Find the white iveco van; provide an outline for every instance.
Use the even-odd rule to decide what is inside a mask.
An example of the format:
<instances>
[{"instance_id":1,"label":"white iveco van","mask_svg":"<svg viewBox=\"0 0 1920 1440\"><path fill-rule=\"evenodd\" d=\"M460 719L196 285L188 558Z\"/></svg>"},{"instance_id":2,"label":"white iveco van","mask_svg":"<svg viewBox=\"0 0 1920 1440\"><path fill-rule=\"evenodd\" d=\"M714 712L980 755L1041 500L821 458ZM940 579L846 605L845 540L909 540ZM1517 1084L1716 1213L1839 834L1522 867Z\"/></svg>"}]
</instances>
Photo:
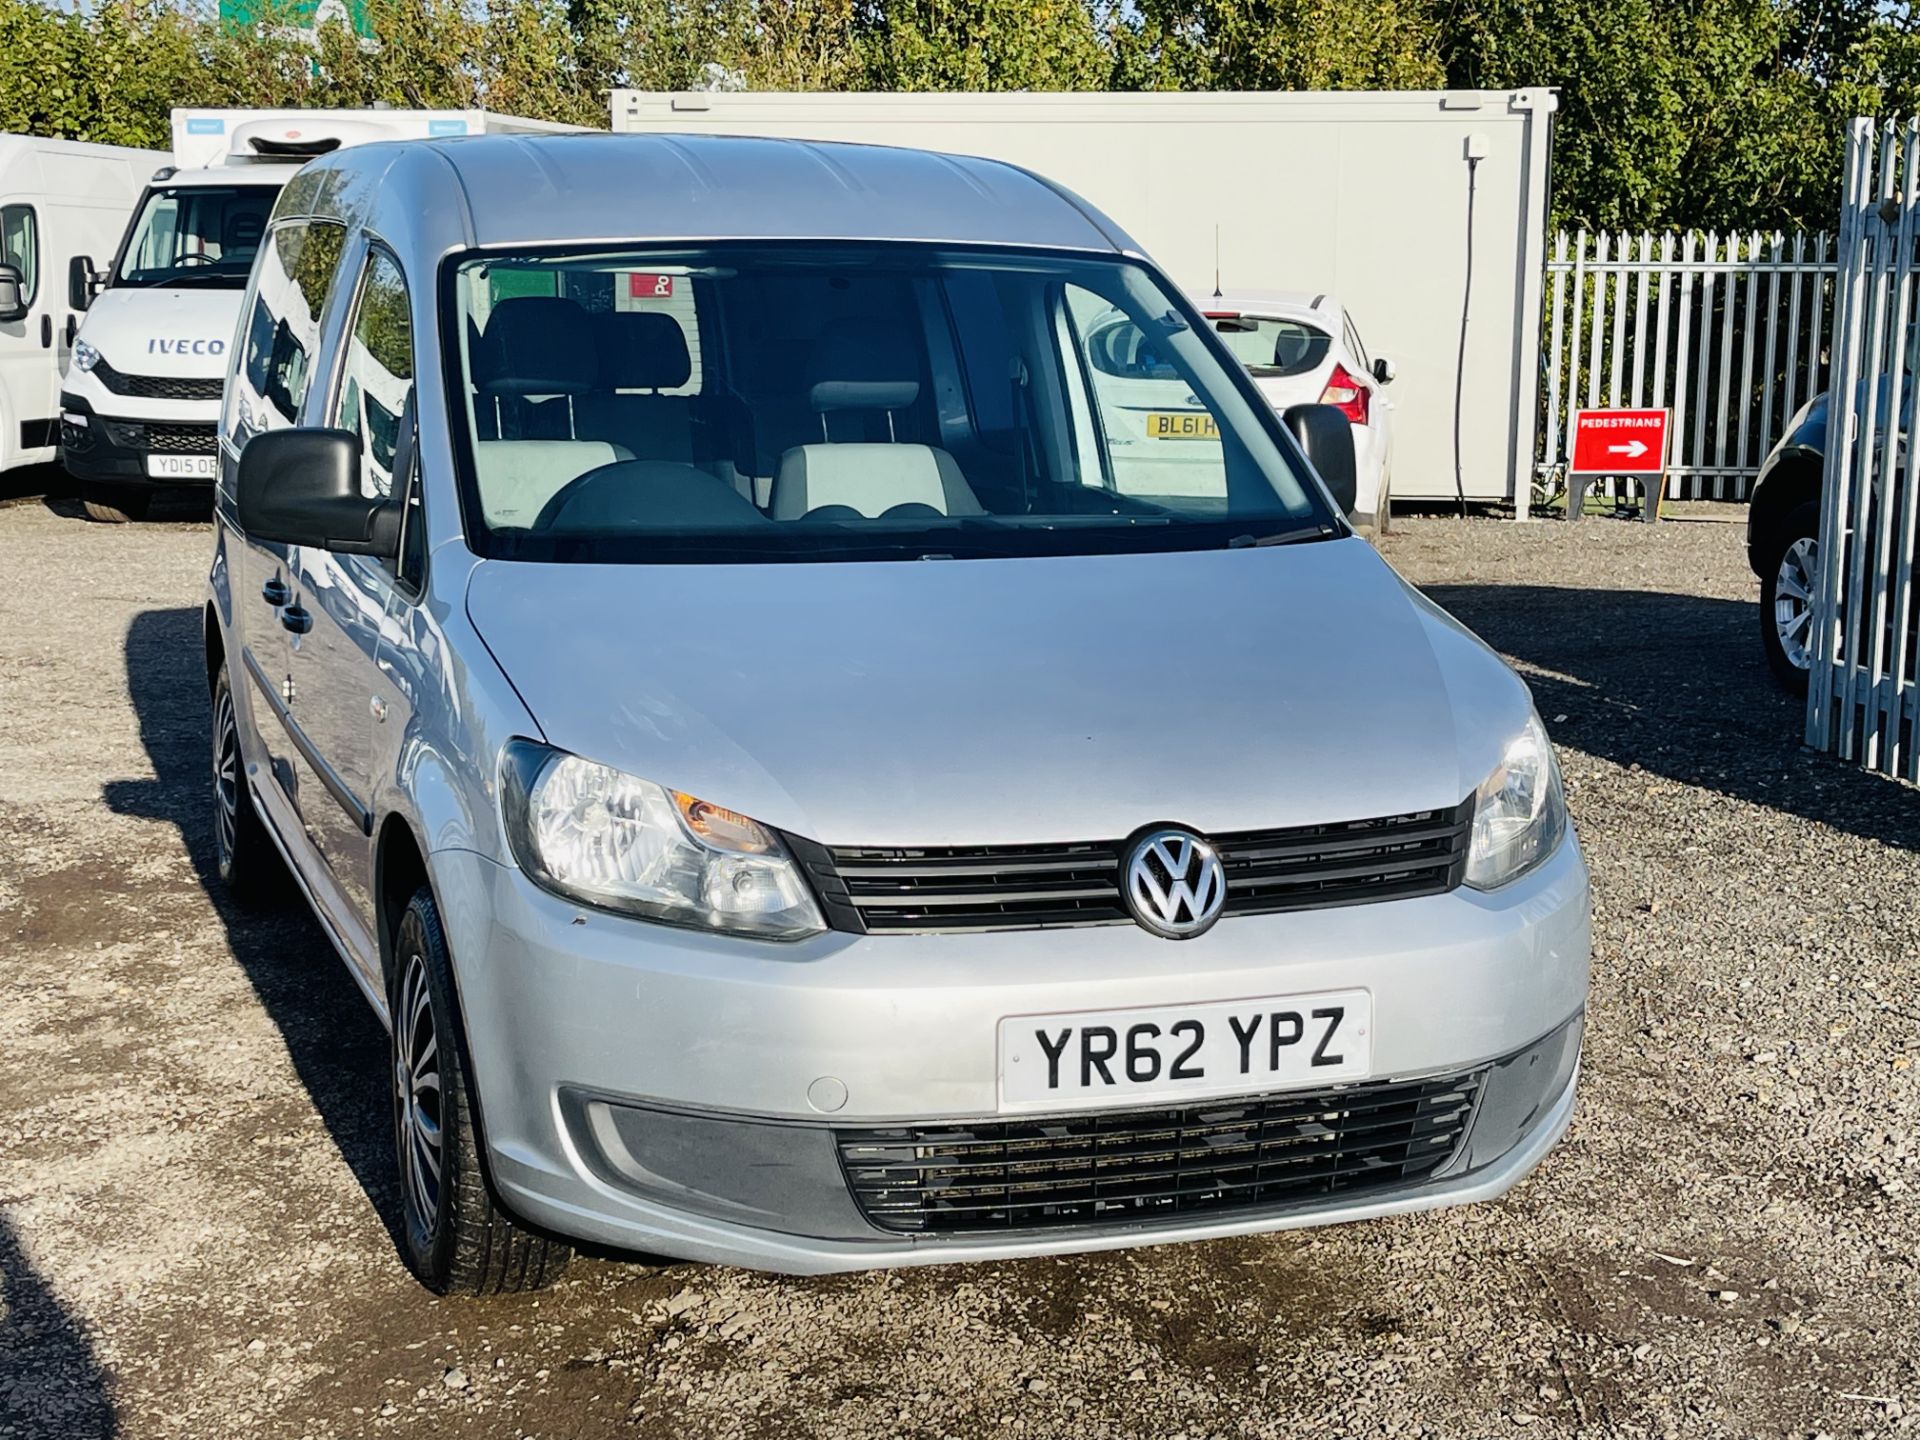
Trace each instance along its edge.
<instances>
[{"instance_id":1,"label":"white iveco van","mask_svg":"<svg viewBox=\"0 0 1920 1440\"><path fill-rule=\"evenodd\" d=\"M0 135L0 471L54 460L57 440L57 405L61 374L73 345L79 320L63 282L74 256L101 252L116 243L152 169L166 158L161 152L19 135Z\"/></svg>"},{"instance_id":2,"label":"white iveco van","mask_svg":"<svg viewBox=\"0 0 1920 1440\"><path fill-rule=\"evenodd\" d=\"M307 159L370 140L437 138L486 133L545 133L576 128L477 111L179 110L173 112L173 164L157 171L108 268L95 272L89 258L74 263L72 303L86 312L61 389L59 440L62 462L82 485L88 511L96 520L125 521L143 514L154 487L211 485L216 473L215 434L228 346L234 337L241 299L271 208L286 182Z\"/></svg>"}]
</instances>

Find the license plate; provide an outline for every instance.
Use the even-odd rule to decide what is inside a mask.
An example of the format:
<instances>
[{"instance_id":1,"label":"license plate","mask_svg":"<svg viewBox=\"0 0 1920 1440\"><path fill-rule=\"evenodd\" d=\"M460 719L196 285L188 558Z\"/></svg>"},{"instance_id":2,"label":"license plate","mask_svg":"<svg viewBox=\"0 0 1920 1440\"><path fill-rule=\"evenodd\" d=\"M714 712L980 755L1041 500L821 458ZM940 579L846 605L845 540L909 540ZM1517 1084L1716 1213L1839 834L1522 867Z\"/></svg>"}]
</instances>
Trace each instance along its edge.
<instances>
[{"instance_id":1,"label":"license plate","mask_svg":"<svg viewBox=\"0 0 1920 1440\"><path fill-rule=\"evenodd\" d=\"M146 474L152 478L188 480L213 480L217 478L217 457L212 455L149 454L146 458Z\"/></svg>"},{"instance_id":2,"label":"license plate","mask_svg":"<svg viewBox=\"0 0 1920 1440\"><path fill-rule=\"evenodd\" d=\"M1218 428L1213 416L1209 413L1148 412L1145 417L1147 438L1177 440L1187 439L1210 440L1218 438Z\"/></svg>"},{"instance_id":3,"label":"license plate","mask_svg":"<svg viewBox=\"0 0 1920 1440\"><path fill-rule=\"evenodd\" d=\"M1144 1009L1007 1017L999 1024L1000 1109L1091 1108L1316 1086L1365 1078L1371 1074L1371 994L1363 989Z\"/></svg>"}]
</instances>

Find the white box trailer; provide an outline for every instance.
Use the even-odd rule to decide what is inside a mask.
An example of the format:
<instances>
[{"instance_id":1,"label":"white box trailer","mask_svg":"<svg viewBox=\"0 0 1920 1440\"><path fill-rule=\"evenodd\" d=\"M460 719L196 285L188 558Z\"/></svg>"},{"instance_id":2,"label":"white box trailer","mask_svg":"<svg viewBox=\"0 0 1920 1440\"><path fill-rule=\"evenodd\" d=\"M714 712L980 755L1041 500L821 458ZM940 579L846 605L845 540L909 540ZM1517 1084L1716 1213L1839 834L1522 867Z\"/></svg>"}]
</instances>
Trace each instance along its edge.
<instances>
[{"instance_id":1,"label":"white box trailer","mask_svg":"<svg viewBox=\"0 0 1920 1440\"><path fill-rule=\"evenodd\" d=\"M554 133L583 128L477 110L176 109L172 114L173 163L155 172L126 231L105 270L95 270L90 256L77 262L69 282L74 305L87 311L60 389L60 454L95 519L124 520L142 512L155 485L211 485L217 474L216 432L228 346L234 338L246 284L280 190L308 159L343 147L376 141L449 139L468 135Z\"/></svg>"},{"instance_id":2,"label":"white box trailer","mask_svg":"<svg viewBox=\"0 0 1920 1440\"><path fill-rule=\"evenodd\" d=\"M1536 420L1552 89L1518 91L1140 94L797 94L612 92L611 119L615 131L726 133L891 144L1001 159L1033 170L1082 195L1117 221L1199 301L1214 291L1217 273L1225 288L1328 292L1345 303L1371 348L1395 361L1393 494L1396 499L1451 499L1457 466L1468 500L1513 502L1524 516L1530 485Z\"/></svg>"},{"instance_id":3,"label":"white box trailer","mask_svg":"<svg viewBox=\"0 0 1920 1440\"><path fill-rule=\"evenodd\" d=\"M31 136L0 134L0 261L18 284L17 302L0 310L0 471L54 460L57 442L57 407L61 373L71 352L80 316L68 303L67 274L72 258L112 249L151 174L168 157L162 152Z\"/></svg>"}]
</instances>

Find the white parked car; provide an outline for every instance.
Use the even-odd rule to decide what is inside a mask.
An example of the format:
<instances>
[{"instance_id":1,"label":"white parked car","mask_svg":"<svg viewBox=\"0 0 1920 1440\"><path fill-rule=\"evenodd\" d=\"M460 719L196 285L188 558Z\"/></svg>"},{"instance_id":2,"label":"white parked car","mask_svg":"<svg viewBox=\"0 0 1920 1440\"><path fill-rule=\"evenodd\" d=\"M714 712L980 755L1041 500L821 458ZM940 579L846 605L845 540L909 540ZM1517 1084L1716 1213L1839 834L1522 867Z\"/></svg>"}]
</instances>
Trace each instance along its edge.
<instances>
[{"instance_id":1,"label":"white parked car","mask_svg":"<svg viewBox=\"0 0 1920 1440\"><path fill-rule=\"evenodd\" d=\"M1383 393L1396 374L1391 360L1369 354L1350 315L1333 295L1298 292L1246 290L1195 298L1196 305L1248 369L1260 389L1278 411L1299 404L1323 403L1338 407L1352 423L1356 457L1356 519L1384 528L1391 473L1391 402Z\"/></svg>"}]
</instances>

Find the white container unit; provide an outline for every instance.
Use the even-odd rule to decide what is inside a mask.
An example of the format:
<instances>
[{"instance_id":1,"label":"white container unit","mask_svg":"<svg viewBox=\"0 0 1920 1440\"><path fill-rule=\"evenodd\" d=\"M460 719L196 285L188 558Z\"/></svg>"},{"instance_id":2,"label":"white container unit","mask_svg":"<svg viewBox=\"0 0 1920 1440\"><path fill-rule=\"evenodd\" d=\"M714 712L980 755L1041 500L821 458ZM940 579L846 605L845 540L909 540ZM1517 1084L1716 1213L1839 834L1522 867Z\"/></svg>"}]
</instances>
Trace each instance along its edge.
<instances>
[{"instance_id":1,"label":"white container unit","mask_svg":"<svg viewBox=\"0 0 1920 1440\"><path fill-rule=\"evenodd\" d=\"M1512 91L1146 94L785 94L612 92L611 119L615 131L728 133L891 144L1000 159L1025 167L1078 193L1117 221L1197 298L1224 289L1274 289L1339 295L1374 353L1393 362L1394 500L1451 500L1459 483L1469 501L1510 501L1526 514L1538 404L1540 314L1553 90Z\"/></svg>"}]
</instances>

